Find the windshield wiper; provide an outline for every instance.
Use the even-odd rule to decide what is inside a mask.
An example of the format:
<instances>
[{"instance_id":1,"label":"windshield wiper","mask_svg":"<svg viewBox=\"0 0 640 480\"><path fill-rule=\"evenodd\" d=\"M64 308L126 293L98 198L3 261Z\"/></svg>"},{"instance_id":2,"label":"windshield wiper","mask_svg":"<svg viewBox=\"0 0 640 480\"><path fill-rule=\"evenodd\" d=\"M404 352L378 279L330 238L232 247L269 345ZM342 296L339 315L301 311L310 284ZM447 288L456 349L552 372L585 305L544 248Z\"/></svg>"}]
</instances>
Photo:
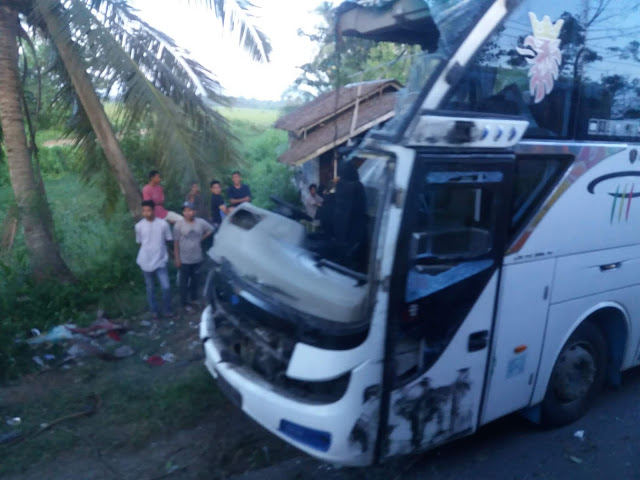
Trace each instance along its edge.
<instances>
[{"instance_id":1,"label":"windshield wiper","mask_svg":"<svg viewBox=\"0 0 640 480\"><path fill-rule=\"evenodd\" d=\"M366 284L368 280L368 276L362 273L354 271L348 268L323 258L316 263L316 267L326 267L345 275L357 281L357 286L360 286Z\"/></svg>"}]
</instances>

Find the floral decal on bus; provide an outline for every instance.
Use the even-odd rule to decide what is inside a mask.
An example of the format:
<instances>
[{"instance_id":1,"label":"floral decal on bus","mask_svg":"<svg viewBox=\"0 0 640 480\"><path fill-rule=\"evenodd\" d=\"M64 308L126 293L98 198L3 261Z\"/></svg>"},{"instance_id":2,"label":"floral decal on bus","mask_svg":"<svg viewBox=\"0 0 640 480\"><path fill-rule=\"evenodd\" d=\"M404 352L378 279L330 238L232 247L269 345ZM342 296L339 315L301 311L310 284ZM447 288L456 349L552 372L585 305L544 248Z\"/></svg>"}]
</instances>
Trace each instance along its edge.
<instances>
[{"instance_id":1,"label":"floral decal on bus","mask_svg":"<svg viewBox=\"0 0 640 480\"><path fill-rule=\"evenodd\" d=\"M540 22L535 13L529 12L533 33L525 38L523 48L517 47L518 53L525 57L530 66L529 70L530 84L530 92L534 97L534 102L539 103L552 91L555 81L558 77L562 56L559 35L565 20L560 19L556 23L552 23L549 16L544 16Z\"/></svg>"}]
</instances>

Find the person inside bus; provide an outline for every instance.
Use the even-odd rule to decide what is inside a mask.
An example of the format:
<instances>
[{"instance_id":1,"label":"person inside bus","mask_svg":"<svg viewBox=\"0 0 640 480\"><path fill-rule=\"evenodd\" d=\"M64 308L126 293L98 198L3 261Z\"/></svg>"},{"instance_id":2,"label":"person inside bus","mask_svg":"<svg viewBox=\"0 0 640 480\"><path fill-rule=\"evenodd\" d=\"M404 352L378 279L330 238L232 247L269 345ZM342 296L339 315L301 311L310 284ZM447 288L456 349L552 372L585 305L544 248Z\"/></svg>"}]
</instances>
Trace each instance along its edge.
<instances>
[{"instance_id":1,"label":"person inside bus","mask_svg":"<svg viewBox=\"0 0 640 480\"><path fill-rule=\"evenodd\" d=\"M367 219L366 214L366 195L364 187L360 181L358 171L350 160L342 165L335 193L335 203L333 215L333 230L338 261L347 267L357 270L363 270L363 255L365 247Z\"/></svg>"}]
</instances>

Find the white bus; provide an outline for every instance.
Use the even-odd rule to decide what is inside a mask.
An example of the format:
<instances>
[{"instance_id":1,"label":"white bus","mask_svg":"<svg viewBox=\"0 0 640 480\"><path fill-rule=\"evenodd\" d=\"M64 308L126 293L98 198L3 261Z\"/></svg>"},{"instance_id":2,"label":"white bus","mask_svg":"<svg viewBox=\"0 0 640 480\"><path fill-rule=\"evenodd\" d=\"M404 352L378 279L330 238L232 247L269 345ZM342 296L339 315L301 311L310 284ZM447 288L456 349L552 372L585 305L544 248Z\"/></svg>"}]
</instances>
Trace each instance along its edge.
<instances>
[{"instance_id":1,"label":"white bus","mask_svg":"<svg viewBox=\"0 0 640 480\"><path fill-rule=\"evenodd\" d=\"M581 417L605 383L619 384L621 371L640 364L640 199L640 52L640 0L369 0L341 5L337 23L343 34L420 44L425 51L398 103L394 120L369 135L345 163L324 235L309 235L299 222L245 203L224 221L209 255L216 266L208 282L210 304L202 314L200 332L206 354L206 366L232 400L259 424L310 455L338 464L367 465L398 455L427 449L470 434L495 419L516 411L541 424L562 425Z\"/></svg>"}]
</instances>

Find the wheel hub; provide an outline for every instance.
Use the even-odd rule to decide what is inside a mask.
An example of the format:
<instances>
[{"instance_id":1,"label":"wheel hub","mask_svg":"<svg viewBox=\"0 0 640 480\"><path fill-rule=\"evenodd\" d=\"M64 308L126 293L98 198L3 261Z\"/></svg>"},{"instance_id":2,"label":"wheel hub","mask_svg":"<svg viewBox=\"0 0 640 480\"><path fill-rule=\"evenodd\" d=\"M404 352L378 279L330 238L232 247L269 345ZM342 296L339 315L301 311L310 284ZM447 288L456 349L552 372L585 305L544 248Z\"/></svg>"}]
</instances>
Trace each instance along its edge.
<instances>
[{"instance_id":1,"label":"wheel hub","mask_svg":"<svg viewBox=\"0 0 640 480\"><path fill-rule=\"evenodd\" d=\"M563 351L554 370L553 387L559 400L564 403L570 403L584 397L587 393L594 382L596 374L596 362L590 350L584 345L578 343Z\"/></svg>"}]
</instances>

